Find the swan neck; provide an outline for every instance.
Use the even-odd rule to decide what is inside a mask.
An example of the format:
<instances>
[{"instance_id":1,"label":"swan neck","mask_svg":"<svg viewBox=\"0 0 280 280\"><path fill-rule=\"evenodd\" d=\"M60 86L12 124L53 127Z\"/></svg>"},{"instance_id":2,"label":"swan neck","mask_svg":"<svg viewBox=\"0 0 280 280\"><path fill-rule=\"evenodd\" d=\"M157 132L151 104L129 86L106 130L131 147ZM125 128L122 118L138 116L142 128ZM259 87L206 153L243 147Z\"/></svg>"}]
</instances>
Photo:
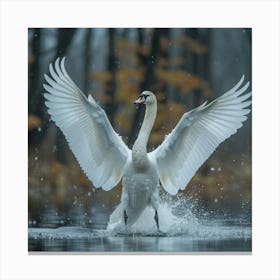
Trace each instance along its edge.
<instances>
[{"instance_id":1,"label":"swan neck","mask_svg":"<svg viewBox=\"0 0 280 280\"><path fill-rule=\"evenodd\" d=\"M154 103L150 105L146 105L146 109L144 118L143 123L140 130L137 138L132 149L132 157L135 167L143 168L148 165L147 146L148 140L155 120L157 111L157 105L158 104Z\"/></svg>"}]
</instances>

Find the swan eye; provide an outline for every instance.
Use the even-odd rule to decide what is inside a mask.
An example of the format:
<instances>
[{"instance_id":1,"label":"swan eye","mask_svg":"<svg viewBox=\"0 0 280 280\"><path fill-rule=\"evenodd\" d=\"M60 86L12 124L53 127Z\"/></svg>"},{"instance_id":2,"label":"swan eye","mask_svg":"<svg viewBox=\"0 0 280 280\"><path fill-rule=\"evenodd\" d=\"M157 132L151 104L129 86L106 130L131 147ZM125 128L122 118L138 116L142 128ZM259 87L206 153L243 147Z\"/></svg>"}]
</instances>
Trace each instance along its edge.
<instances>
[{"instance_id":1,"label":"swan eye","mask_svg":"<svg viewBox=\"0 0 280 280\"><path fill-rule=\"evenodd\" d=\"M144 97L145 99L146 100L149 95L147 94L141 94L140 97Z\"/></svg>"},{"instance_id":2,"label":"swan eye","mask_svg":"<svg viewBox=\"0 0 280 280\"><path fill-rule=\"evenodd\" d=\"M134 101L134 104L146 104L146 103L148 96L150 96L149 94L143 93L141 94L140 94L138 99ZM150 99L147 100L150 101Z\"/></svg>"}]
</instances>

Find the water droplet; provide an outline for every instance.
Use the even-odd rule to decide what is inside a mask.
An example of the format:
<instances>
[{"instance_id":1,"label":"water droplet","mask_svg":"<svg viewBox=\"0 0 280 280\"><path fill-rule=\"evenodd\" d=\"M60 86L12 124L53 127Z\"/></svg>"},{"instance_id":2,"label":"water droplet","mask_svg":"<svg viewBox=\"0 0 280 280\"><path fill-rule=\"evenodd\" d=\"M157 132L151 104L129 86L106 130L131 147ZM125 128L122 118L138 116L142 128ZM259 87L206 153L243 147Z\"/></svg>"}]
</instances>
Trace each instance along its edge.
<instances>
[{"instance_id":1,"label":"water droplet","mask_svg":"<svg viewBox=\"0 0 280 280\"><path fill-rule=\"evenodd\" d=\"M87 192L89 193L86 195L91 196L91 192Z\"/></svg>"},{"instance_id":2,"label":"water droplet","mask_svg":"<svg viewBox=\"0 0 280 280\"><path fill-rule=\"evenodd\" d=\"M38 129L38 132L41 132L41 127L38 127L37 131Z\"/></svg>"},{"instance_id":3,"label":"water droplet","mask_svg":"<svg viewBox=\"0 0 280 280\"><path fill-rule=\"evenodd\" d=\"M213 167L210 168L211 171L215 171L215 168Z\"/></svg>"},{"instance_id":4,"label":"water droplet","mask_svg":"<svg viewBox=\"0 0 280 280\"><path fill-rule=\"evenodd\" d=\"M36 162L38 159L38 157L36 155L34 159L35 159Z\"/></svg>"}]
</instances>

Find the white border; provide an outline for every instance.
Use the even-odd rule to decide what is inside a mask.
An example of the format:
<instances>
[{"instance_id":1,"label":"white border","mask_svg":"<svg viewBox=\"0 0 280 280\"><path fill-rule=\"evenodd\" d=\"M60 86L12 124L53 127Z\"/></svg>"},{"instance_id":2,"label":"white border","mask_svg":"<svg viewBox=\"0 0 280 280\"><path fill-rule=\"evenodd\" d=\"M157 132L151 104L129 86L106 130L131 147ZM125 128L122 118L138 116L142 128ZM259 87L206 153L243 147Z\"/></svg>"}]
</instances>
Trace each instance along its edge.
<instances>
[{"instance_id":1,"label":"white border","mask_svg":"<svg viewBox=\"0 0 280 280\"><path fill-rule=\"evenodd\" d=\"M93 1L22 1L1 1L1 161L1 240L0 279L189 279L280 279L279 269L279 169L279 49L279 1L273 1L152 1L97 2ZM27 27L43 27L172 27L253 27L253 33L253 189L253 255L183 255L161 256L147 255L143 256L65 255L54 255L46 256L28 255L27 245L27 82Z\"/></svg>"}]
</instances>

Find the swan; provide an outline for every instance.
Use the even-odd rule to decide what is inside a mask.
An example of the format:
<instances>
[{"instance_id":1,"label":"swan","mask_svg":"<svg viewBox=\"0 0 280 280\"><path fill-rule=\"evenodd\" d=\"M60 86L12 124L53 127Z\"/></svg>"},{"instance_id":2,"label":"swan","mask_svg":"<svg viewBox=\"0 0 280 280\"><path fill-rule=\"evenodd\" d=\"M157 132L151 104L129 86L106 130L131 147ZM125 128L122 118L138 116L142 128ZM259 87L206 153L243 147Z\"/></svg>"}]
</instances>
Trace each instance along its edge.
<instances>
[{"instance_id":1,"label":"swan","mask_svg":"<svg viewBox=\"0 0 280 280\"><path fill-rule=\"evenodd\" d=\"M111 216L120 220L123 225L128 226L134 225L147 207L152 207L154 214L154 222L159 231L160 225L158 214L159 202L159 187L160 183L165 191L172 195L176 195L179 190L184 190L191 179L198 169L224 140L237 132L247 118L246 116L251 110L247 108L251 103L251 92L246 92L249 86L249 82L241 87L244 81L244 74L234 87L210 103L206 102L191 111L184 113L180 120L173 130L155 150L149 153L147 151L147 144L157 113L157 102L156 97L151 91L143 91L134 103L146 105L144 120L137 138L131 151L126 145L118 134L113 129L104 111L90 95L86 97L69 76L65 68L65 57L57 60L49 65L49 75L44 75L46 82L43 86L46 91L44 95L45 103L51 118L62 131L70 147L83 171L96 188L101 188L106 191L110 190L122 180L122 189L121 202Z\"/></svg>"}]
</instances>

